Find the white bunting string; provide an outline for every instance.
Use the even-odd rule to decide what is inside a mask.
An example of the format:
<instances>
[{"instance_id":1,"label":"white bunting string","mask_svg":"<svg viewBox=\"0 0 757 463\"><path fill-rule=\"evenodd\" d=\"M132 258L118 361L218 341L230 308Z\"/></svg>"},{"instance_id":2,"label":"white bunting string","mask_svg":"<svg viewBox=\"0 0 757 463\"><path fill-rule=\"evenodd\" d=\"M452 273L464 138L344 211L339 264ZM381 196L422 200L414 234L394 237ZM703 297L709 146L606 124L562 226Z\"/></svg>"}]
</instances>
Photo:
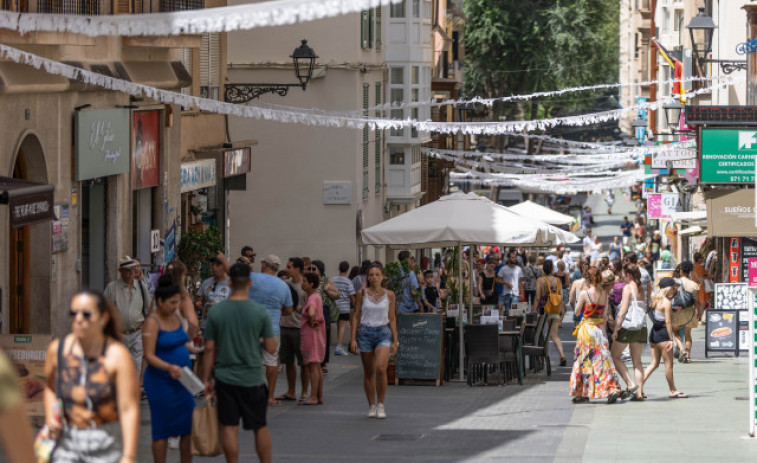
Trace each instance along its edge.
<instances>
[{"instance_id":1,"label":"white bunting string","mask_svg":"<svg viewBox=\"0 0 757 463\"><path fill-rule=\"evenodd\" d=\"M575 194L581 192L596 192L608 189L623 188L636 184L648 177L642 169L621 172L614 176L577 178L567 176L521 175L517 176L502 174L481 173L462 168L463 172L459 173L454 172L450 173L450 180L454 182L468 182L472 184L477 184L495 186L509 186L555 194Z\"/></svg>"},{"instance_id":2,"label":"white bunting string","mask_svg":"<svg viewBox=\"0 0 757 463\"><path fill-rule=\"evenodd\" d=\"M570 173L581 174L592 173L597 175L602 174L609 174L623 168L635 167L636 163L632 161L615 161L596 164L570 165L566 166L548 163L541 166L527 165L516 162L498 162L481 158L477 159L463 158L457 158L439 153L433 153L428 156L453 162L458 166L468 166L472 168L485 169L503 173L514 174L565 174Z\"/></svg>"},{"instance_id":3,"label":"white bunting string","mask_svg":"<svg viewBox=\"0 0 757 463\"><path fill-rule=\"evenodd\" d=\"M293 108L288 110L267 108L251 105L240 105L187 95L131 82L92 72L52 60L5 45L0 44L0 57L31 66L51 74L59 75L91 85L136 96L141 96L165 103L176 104L186 107L195 107L209 112L240 117L324 127L361 129L366 127L372 130L402 129L413 127L420 132L435 132L449 134L457 133L472 134L502 134L527 130L541 130L559 125L584 125L616 119L625 113L643 109L654 110L671 101L672 97L649 103L641 104L622 109L597 113L540 120L501 122L483 122L457 123L388 119L369 117L325 116L312 114L300 108ZM725 82L687 94L687 97L709 92L717 88L730 86L740 80L731 79Z\"/></svg>"},{"instance_id":4,"label":"white bunting string","mask_svg":"<svg viewBox=\"0 0 757 463\"><path fill-rule=\"evenodd\" d=\"M572 87L558 90L538 92L527 94L488 98L476 97L469 99L450 99L438 101L432 99L418 102L390 102L368 108L368 111L433 107L470 105L479 104L486 107L492 107L495 102L523 102L538 98L553 97L575 92L594 91L603 89L645 86L657 84L688 83L687 82L718 80L727 78L723 76L712 76L710 77L690 77L683 79L672 79L660 81L654 80L639 82L632 82ZM360 110L353 110L350 114L360 114Z\"/></svg>"},{"instance_id":5,"label":"white bunting string","mask_svg":"<svg viewBox=\"0 0 757 463\"><path fill-rule=\"evenodd\" d=\"M37 31L68 32L92 36L158 36L220 32L227 32L252 29L257 27L286 25L322 19L350 13L356 13L370 8L397 3L405 0L275 0L264 2L204 9L141 14L88 16L71 14L17 13L9 11L0 11L0 28L14 30L23 34Z\"/></svg>"}]
</instances>

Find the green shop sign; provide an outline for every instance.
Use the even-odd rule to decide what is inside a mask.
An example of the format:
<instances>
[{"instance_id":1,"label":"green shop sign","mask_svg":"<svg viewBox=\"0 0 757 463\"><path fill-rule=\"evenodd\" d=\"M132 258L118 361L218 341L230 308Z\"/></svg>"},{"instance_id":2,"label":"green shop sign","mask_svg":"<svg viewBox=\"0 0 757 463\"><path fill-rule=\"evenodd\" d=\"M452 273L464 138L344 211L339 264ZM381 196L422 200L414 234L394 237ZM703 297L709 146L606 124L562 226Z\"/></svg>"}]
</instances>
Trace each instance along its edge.
<instances>
[{"instance_id":1,"label":"green shop sign","mask_svg":"<svg viewBox=\"0 0 757 463\"><path fill-rule=\"evenodd\" d=\"M700 139L700 183L737 184L746 184L754 182L755 159L757 155L757 130L737 129L702 128Z\"/></svg>"}]
</instances>

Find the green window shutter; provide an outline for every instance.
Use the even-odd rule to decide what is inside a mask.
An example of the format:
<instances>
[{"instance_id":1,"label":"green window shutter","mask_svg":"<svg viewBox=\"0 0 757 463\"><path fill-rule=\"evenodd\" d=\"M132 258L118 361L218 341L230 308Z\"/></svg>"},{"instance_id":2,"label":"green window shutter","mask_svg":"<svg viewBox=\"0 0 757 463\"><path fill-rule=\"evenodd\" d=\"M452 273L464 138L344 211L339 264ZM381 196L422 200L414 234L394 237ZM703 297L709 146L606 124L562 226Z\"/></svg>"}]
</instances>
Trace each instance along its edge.
<instances>
[{"instance_id":1,"label":"green window shutter","mask_svg":"<svg viewBox=\"0 0 757 463\"><path fill-rule=\"evenodd\" d=\"M375 47L376 51L381 50L382 42L382 24L381 17L382 11L380 6L375 8Z\"/></svg>"},{"instance_id":2,"label":"green window shutter","mask_svg":"<svg viewBox=\"0 0 757 463\"><path fill-rule=\"evenodd\" d=\"M369 191L369 129L366 125L363 129L362 164L363 162L363 199L367 198ZM368 116L369 100L369 91L370 85L367 83L363 83L363 103L364 115Z\"/></svg>"},{"instance_id":3,"label":"green window shutter","mask_svg":"<svg viewBox=\"0 0 757 463\"><path fill-rule=\"evenodd\" d=\"M374 10L372 9L367 10L368 16L368 43L367 48L373 48L374 36Z\"/></svg>"},{"instance_id":4,"label":"green window shutter","mask_svg":"<svg viewBox=\"0 0 757 463\"><path fill-rule=\"evenodd\" d=\"M370 48L369 43L369 35L370 31L369 20L369 15L367 10L361 12L361 48L365 49Z\"/></svg>"},{"instance_id":5,"label":"green window shutter","mask_svg":"<svg viewBox=\"0 0 757 463\"><path fill-rule=\"evenodd\" d=\"M382 181L382 169L383 165L382 160L382 132L378 128L375 132L375 191L377 194L381 191ZM381 82L375 82L375 106L382 104L382 86ZM377 117L381 117L383 111L379 110L375 112ZM377 48L379 43L377 42Z\"/></svg>"}]
</instances>

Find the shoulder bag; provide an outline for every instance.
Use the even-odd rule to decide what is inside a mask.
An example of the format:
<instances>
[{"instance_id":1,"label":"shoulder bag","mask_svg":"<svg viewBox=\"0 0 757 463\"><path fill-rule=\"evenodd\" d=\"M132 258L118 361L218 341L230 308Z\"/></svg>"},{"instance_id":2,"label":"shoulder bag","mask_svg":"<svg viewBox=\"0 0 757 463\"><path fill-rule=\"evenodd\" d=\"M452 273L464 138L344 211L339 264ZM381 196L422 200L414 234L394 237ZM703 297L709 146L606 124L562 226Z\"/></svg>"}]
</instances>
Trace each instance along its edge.
<instances>
[{"instance_id":1,"label":"shoulder bag","mask_svg":"<svg viewBox=\"0 0 757 463\"><path fill-rule=\"evenodd\" d=\"M627 312L621 324L622 328L629 331L637 331L646 328L646 317L647 307L646 302L637 300L637 294L635 288L632 288L632 299L629 304Z\"/></svg>"},{"instance_id":2,"label":"shoulder bag","mask_svg":"<svg viewBox=\"0 0 757 463\"><path fill-rule=\"evenodd\" d=\"M47 463L51 461L55 449L58 443L62 430L60 431L58 436L54 438L50 435L50 431L47 425L43 425L40 429L35 438L34 445L34 451L37 463ZM61 368L63 355L63 351L65 346L65 335L59 339L57 359L56 388L57 403L56 420L62 424L63 410L63 406L61 394Z\"/></svg>"},{"instance_id":3,"label":"shoulder bag","mask_svg":"<svg viewBox=\"0 0 757 463\"><path fill-rule=\"evenodd\" d=\"M695 296L691 292L684 290L683 285L680 285L678 291L672 301L672 305L674 309L687 308L695 305L696 301Z\"/></svg>"}]
</instances>

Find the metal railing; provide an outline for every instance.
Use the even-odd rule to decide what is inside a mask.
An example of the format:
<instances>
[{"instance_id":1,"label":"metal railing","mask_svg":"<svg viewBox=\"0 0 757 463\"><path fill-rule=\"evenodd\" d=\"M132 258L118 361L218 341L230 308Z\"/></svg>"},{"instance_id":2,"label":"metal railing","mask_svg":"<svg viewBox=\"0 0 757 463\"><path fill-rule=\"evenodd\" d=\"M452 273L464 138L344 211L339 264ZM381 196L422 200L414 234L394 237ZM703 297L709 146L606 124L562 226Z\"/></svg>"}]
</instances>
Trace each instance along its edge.
<instances>
[{"instance_id":1,"label":"metal railing","mask_svg":"<svg viewBox=\"0 0 757 463\"><path fill-rule=\"evenodd\" d=\"M179 11L201 9L205 9L204 0L160 0L159 5L160 12Z\"/></svg>"},{"instance_id":2,"label":"metal railing","mask_svg":"<svg viewBox=\"0 0 757 463\"><path fill-rule=\"evenodd\" d=\"M37 5L37 13L68 14L95 15L101 14L101 0L38 0Z\"/></svg>"}]
</instances>

